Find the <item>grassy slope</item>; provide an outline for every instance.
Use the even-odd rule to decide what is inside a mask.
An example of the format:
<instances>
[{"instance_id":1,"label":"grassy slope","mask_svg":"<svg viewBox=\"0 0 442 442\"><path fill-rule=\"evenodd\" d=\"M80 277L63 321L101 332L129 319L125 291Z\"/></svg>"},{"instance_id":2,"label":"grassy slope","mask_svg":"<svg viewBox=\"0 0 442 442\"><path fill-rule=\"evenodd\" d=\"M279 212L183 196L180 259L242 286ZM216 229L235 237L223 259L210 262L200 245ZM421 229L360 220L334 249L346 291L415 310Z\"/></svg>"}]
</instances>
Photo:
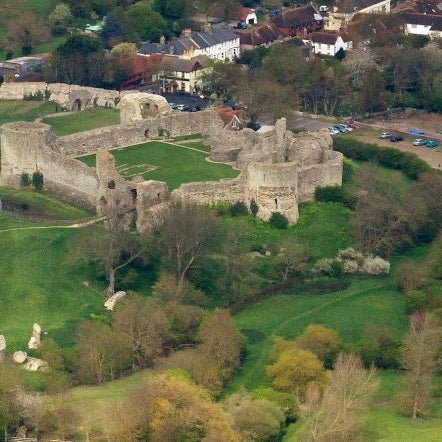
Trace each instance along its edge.
<instances>
[{"instance_id":1,"label":"grassy slope","mask_svg":"<svg viewBox=\"0 0 442 442\"><path fill-rule=\"evenodd\" d=\"M116 160L117 166L126 167L130 166L149 165L157 166L155 170L143 173L144 178L154 180L165 181L171 189L179 187L182 183L212 180L218 180L222 178L233 178L239 173L227 165L210 163L205 160L206 154L164 143L154 141L136 146L127 148L123 150L116 150L112 152ZM136 173L144 172L144 166L140 168L134 167L122 172L127 177ZM79 158L90 166L95 166L95 155Z\"/></svg>"},{"instance_id":2,"label":"grassy slope","mask_svg":"<svg viewBox=\"0 0 442 442\"><path fill-rule=\"evenodd\" d=\"M33 121L35 118L56 112L55 104L46 102L38 101L0 100L0 125L11 122L18 121Z\"/></svg>"},{"instance_id":3,"label":"grassy slope","mask_svg":"<svg viewBox=\"0 0 442 442\"><path fill-rule=\"evenodd\" d=\"M95 109L79 112L73 115L69 115L44 119L43 122L51 125L55 134L59 136L62 136L111 125L119 124L119 110L106 108L95 108Z\"/></svg>"},{"instance_id":4,"label":"grassy slope","mask_svg":"<svg viewBox=\"0 0 442 442\"><path fill-rule=\"evenodd\" d=\"M25 204L31 208L36 208L41 214L40 218L53 218L67 220L75 220L92 216L92 214L86 210L74 206L69 203L59 200L44 192L37 192L30 189L26 190L20 190L0 188L0 199L5 198L17 204Z\"/></svg>"}]
</instances>

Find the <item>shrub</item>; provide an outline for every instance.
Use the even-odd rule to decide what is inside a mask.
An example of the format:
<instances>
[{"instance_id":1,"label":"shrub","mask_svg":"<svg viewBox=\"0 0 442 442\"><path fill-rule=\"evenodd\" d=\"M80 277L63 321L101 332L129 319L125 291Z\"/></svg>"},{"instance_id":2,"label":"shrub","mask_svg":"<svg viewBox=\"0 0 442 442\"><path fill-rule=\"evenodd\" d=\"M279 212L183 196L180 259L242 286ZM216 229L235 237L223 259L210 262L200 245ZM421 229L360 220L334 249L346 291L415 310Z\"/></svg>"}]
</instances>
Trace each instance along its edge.
<instances>
[{"instance_id":1,"label":"shrub","mask_svg":"<svg viewBox=\"0 0 442 442\"><path fill-rule=\"evenodd\" d=\"M325 258L318 260L315 264L313 269L314 273L321 275L333 277L339 277L343 272L343 268L342 264L339 260L330 258Z\"/></svg>"},{"instance_id":2,"label":"shrub","mask_svg":"<svg viewBox=\"0 0 442 442\"><path fill-rule=\"evenodd\" d=\"M288 220L284 215L279 212L273 212L269 220L270 225L274 228L281 229L286 229L288 226Z\"/></svg>"},{"instance_id":3,"label":"shrub","mask_svg":"<svg viewBox=\"0 0 442 442\"><path fill-rule=\"evenodd\" d=\"M396 285L399 290L403 292L406 292L421 288L425 285L425 281L424 272L422 268L413 262L402 262L399 266L395 279Z\"/></svg>"},{"instance_id":4,"label":"shrub","mask_svg":"<svg viewBox=\"0 0 442 442\"><path fill-rule=\"evenodd\" d=\"M42 91L39 90L39 91L25 95L24 94L23 100L28 101L44 101L45 97L45 96Z\"/></svg>"},{"instance_id":5,"label":"shrub","mask_svg":"<svg viewBox=\"0 0 442 442\"><path fill-rule=\"evenodd\" d=\"M253 217L256 217L259 210L259 208L257 203L253 197L250 203L250 211Z\"/></svg>"},{"instance_id":6,"label":"shrub","mask_svg":"<svg viewBox=\"0 0 442 442\"><path fill-rule=\"evenodd\" d=\"M26 187L30 185L31 183L31 179L28 173L24 172L21 175L20 184L21 186Z\"/></svg>"},{"instance_id":7,"label":"shrub","mask_svg":"<svg viewBox=\"0 0 442 442\"><path fill-rule=\"evenodd\" d=\"M354 174L354 168L352 164L348 161L344 161L343 165L342 176L342 181L344 184L352 181L352 178Z\"/></svg>"},{"instance_id":8,"label":"shrub","mask_svg":"<svg viewBox=\"0 0 442 442\"><path fill-rule=\"evenodd\" d=\"M378 256L374 257L370 256L365 258L364 262L360 270L360 272L364 274L375 275L388 274L390 270L390 263Z\"/></svg>"},{"instance_id":9,"label":"shrub","mask_svg":"<svg viewBox=\"0 0 442 442\"><path fill-rule=\"evenodd\" d=\"M230 208L230 213L232 217L241 216L245 216L249 214L248 208L247 208L246 204L242 201L236 201Z\"/></svg>"},{"instance_id":10,"label":"shrub","mask_svg":"<svg viewBox=\"0 0 442 442\"><path fill-rule=\"evenodd\" d=\"M406 293L406 313L409 315L417 311L423 311L427 310L428 306L428 299L425 293L421 291L415 290Z\"/></svg>"},{"instance_id":11,"label":"shrub","mask_svg":"<svg viewBox=\"0 0 442 442\"><path fill-rule=\"evenodd\" d=\"M37 171L38 172L34 172L32 176L32 183L33 187L37 190L41 190L43 189L44 181L43 175L41 172Z\"/></svg>"},{"instance_id":12,"label":"shrub","mask_svg":"<svg viewBox=\"0 0 442 442\"><path fill-rule=\"evenodd\" d=\"M413 180L417 180L422 173L431 170L430 166L425 162L412 153L403 152L393 148L381 148L376 145L364 143L351 138L346 137L344 138L336 138L334 142L334 149L342 153L347 157L355 160L364 161L375 161L380 165L388 168L400 170L408 177Z\"/></svg>"},{"instance_id":13,"label":"shrub","mask_svg":"<svg viewBox=\"0 0 442 442\"><path fill-rule=\"evenodd\" d=\"M355 198L351 197L342 186L326 186L316 188L315 193L315 200L322 202L331 202L340 203L347 207L351 208L355 208L356 204Z\"/></svg>"}]
</instances>

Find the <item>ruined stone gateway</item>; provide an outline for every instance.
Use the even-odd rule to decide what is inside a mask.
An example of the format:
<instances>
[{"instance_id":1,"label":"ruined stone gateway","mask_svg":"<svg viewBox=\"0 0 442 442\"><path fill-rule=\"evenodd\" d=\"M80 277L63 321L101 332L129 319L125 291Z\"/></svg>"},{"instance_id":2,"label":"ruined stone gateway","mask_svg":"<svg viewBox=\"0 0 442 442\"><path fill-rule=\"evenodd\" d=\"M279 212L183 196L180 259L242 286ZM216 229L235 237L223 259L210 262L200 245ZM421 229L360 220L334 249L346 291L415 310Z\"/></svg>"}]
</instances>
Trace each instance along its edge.
<instances>
[{"instance_id":1,"label":"ruined stone gateway","mask_svg":"<svg viewBox=\"0 0 442 442\"><path fill-rule=\"evenodd\" d=\"M327 131L312 133L294 134L286 129L286 119L279 119L272 131L261 134L248 129L232 131L226 129L216 110L208 110L192 113L173 111L163 97L150 94L134 93L122 96L120 103L120 124L64 137L56 137L47 124L22 122L5 124L2 128L1 139L1 163L0 186L19 188L22 174L40 171L44 177L45 187L52 192L94 210L101 215L106 215L110 209L135 221L139 232L148 229L165 206L174 201L202 204L226 201L231 203L242 201L249 205L251 200L255 200L259 208L258 217L267 220L274 211L285 215L291 224L298 221L298 203L313 199L315 189L320 186L341 185L343 158L341 153L332 150L332 140ZM110 149L139 144L148 140L193 134L201 133L212 148L209 157L210 161L229 163L241 171L238 178L207 182L187 183L171 192L163 182L148 180L138 176L129 181L123 178L117 170ZM75 158L80 155L96 153L96 168L89 167Z\"/></svg>"}]
</instances>

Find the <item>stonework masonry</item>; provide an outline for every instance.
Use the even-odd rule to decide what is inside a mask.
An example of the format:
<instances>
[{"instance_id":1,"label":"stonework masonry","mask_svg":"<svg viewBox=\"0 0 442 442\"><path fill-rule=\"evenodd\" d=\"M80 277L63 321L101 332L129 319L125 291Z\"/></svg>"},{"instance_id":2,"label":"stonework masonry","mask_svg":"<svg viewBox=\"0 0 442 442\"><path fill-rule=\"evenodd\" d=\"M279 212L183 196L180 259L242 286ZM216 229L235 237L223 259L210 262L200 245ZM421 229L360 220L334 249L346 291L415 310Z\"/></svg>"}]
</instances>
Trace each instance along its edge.
<instances>
[{"instance_id":1,"label":"stonework masonry","mask_svg":"<svg viewBox=\"0 0 442 442\"><path fill-rule=\"evenodd\" d=\"M263 134L247 129L233 132L225 129L223 122L215 110L187 113L172 111L163 98L155 95L139 93L124 95L119 103L121 124L63 137L56 138L48 125L41 123L12 123L2 126L1 143L1 163L0 186L19 187L22 173L42 172L46 188L52 192L96 210L99 215L106 215L112 212L125 217L128 225L135 222L139 231L149 229L156 221L158 214L173 201L202 204L224 201L232 202L243 201L248 205L253 198L259 207L258 216L266 221L274 211L284 214L292 224L298 221L298 203L313 199L315 190L318 186L341 185L343 155L332 150L332 140L328 132L294 134L286 129L286 119L278 120L273 130ZM170 192L165 183L151 180L145 181L141 175L128 181L119 174L109 149L136 144L152 139L164 138L200 132L211 146L210 160L230 163L242 171L237 178L210 182L187 183ZM87 166L75 158L80 155L96 153L96 169Z\"/></svg>"}]
</instances>

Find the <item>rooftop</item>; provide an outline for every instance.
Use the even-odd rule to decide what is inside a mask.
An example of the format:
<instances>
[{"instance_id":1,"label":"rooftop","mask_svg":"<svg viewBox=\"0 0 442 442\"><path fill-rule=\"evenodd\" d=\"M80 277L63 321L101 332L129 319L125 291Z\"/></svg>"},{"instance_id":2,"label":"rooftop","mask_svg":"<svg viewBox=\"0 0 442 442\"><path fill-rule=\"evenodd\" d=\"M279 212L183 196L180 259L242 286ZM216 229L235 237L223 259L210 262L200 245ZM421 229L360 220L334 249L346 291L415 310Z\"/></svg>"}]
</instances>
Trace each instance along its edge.
<instances>
[{"instance_id":1,"label":"rooftop","mask_svg":"<svg viewBox=\"0 0 442 442\"><path fill-rule=\"evenodd\" d=\"M271 43L281 38L281 33L278 29L276 25L272 24L264 25L248 29L249 30L237 30L235 34L239 35L241 44L246 45L254 46L258 46Z\"/></svg>"},{"instance_id":2,"label":"rooftop","mask_svg":"<svg viewBox=\"0 0 442 442\"><path fill-rule=\"evenodd\" d=\"M337 0L333 9L335 12L342 13L351 13L360 11L380 3L385 0Z\"/></svg>"},{"instance_id":3,"label":"rooftop","mask_svg":"<svg viewBox=\"0 0 442 442\"><path fill-rule=\"evenodd\" d=\"M301 7L286 9L280 14L274 17L272 21L276 26L281 27L288 27L288 28L305 26L314 21L322 21L323 19L317 10L313 6L309 5Z\"/></svg>"},{"instance_id":4,"label":"rooftop","mask_svg":"<svg viewBox=\"0 0 442 442\"><path fill-rule=\"evenodd\" d=\"M429 26L432 31L442 31L442 15L419 14L411 13L401 13L400 15L404 21L408 24L414 24L418 25Z\"/></svg>"}]
</instances>

